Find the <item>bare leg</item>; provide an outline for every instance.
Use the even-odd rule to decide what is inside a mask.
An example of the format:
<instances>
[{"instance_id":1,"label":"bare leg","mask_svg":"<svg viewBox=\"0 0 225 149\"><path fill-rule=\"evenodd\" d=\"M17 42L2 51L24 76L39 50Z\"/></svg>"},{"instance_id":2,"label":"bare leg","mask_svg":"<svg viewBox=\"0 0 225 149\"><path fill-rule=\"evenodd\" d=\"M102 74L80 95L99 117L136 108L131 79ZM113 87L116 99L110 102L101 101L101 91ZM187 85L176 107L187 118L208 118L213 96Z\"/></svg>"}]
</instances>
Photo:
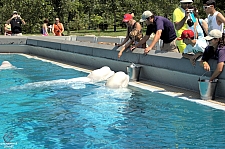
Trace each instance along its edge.
<instances>
[{"instance_id":1,"label":"bare leg","mask_svg":"<svg viewBox=\"0 0 225 149\"><path fill-rule=\"evenodd\" d=\"M188 58L193 66L197 65L196 64L196 60L200 58L203 54L202 52L198 52L195 54L190 54L182 53L182 55L184 58Z\"/></svg>"},{"instance_id":2,"label":"bare leg","mask_svg":"<svg viewBox=\"0 0 225 149\"><path fill-rule=\"evenodd\" d=\"M203 54L202 52L197 52L194 56L197 61Z\"/></svg>"}]
</instances>

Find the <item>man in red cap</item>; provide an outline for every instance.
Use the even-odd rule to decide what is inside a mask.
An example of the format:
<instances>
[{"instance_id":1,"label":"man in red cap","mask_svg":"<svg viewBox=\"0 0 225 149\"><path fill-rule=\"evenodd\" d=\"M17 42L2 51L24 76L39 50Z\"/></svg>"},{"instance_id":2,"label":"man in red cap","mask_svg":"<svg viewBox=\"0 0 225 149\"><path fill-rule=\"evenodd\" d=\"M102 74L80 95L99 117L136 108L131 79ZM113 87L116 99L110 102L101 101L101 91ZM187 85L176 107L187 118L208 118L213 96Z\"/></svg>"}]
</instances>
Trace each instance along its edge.
<instances>
[{"instance_id":1,"label":"man in red cap","mask_svg":"<svg viewBox=\"0 0 225 149\"><path fill-rule=\"evenodd\" d=\"M121 44L117 44L117 46L121 46L124 45L130 38L130 41L122 48L118 54L118 58L120 58L122 56L122 52L126 49L131 45L136 43L140 41L143 36L142 32L142 28L139 22L136 22L133 18L133 13L131 14L128 13L124 15L123 22L125 22L127 26L127 33L126 37L122 43ZM145 42L144 44L142 44L140 48L145 48L146 44Z\"/></svg>"},{"instance_id":2,"label":"man in red cap","mask_svg":"<svg viewBox=\"0 0 225 149\"><path fill-rule=\"evenodd\" d=\"M195 65L197 59L201 57L204 51L207 46L206 40L203 38L195 39L194 32L191 30L184 30L182 33L180 38L177 39L180 40L184 40L182 41L186 44L186 48L185 48L183 53L182 54L183 57L186 58L190 59L190 62L193 64L191 65Z\"/></svg>"}]
</instances>

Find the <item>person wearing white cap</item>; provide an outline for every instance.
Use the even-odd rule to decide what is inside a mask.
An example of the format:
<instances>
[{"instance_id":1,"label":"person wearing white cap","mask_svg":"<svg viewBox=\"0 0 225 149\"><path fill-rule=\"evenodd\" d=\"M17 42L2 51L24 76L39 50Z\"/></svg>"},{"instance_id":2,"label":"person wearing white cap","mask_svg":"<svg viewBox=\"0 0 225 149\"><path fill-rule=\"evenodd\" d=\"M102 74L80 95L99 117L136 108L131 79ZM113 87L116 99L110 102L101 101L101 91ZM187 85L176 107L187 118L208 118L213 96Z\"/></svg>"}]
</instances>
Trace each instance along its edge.
<instances>
[{"instance_id":1,"label":"person wearing white cap","mask_svg":"<svg viewBox=\"0 0 225 149\"><path fill-rule=\"evenodd\" d=\"M169 52L175 52L179 53L175 42L177 37L175 31L174 27L172 22L166 18L161 16L154 16L152 12L150 11L146 11L142 14L142 19L141 17L140 22L144 22L145 21L147 25L147 29L146 34L139 43L135 44L131 49L132 50L136 48L140 45L146 42L149 38L152 33L155 33L155 35L151 44L146 48L145 49L144 53L146 54L151 50L152 50L155 45L159 40L160 38L163 42L163 46L161 48L162 51Z\"/></svg>"},{"instance_id":2,"label":"person wearing white cap","mask_svg":"<svg viewBox=\"0 0 225 149\"><path fill-rule=\"evenodd\" d=\"M225 59L225 44L224 37L225 35L219 30L215 29L210 31L208 36L205 37L205 38L209 43L209 44L206 48L203 54L202 59L200 63L200 64L206 71L210 71L211 69L211 68L208 62L210 58L217 60L217 66L215 70L210 78L210 81L212 81L217 77L218 77L223 70Z\"/></svg>"},{"instance_id":3,"label":"person wearing white cap","mask_svg":"<svg viewBox=\"0 0 225 149\"><path fill-rule=\"evenodd\" d=\"M217 29L221 31L222 32L223 32L223 28L225 23L225 17L219 12L215 10L216 3L215 0L204 0L203 3L203 7L206 13L207 15L208 13L208 32L209 32L214 29Z\"/></svg>"},{"instance_id":4,"label":"person wearing white cap","mask_svg":"<svg viewBox=\"0 0 225 149\"><path fill-rule=\"evenodd\" d=\"M21 24L25 25L26 24L24 20L22 19L20 15L18 15L17 11L13 11L13 13L12 17L8 20L6 22L7 24L11 24L12 37L13 36L21 36L22 34L22 29Z\"/></svg>"},{"instance_id":5,"label":"person wearing white cap","mask_svg":"<svg viewBox=\"0 0 225 149\"><path fill-rule=\"evenodd\" d=\"M183 31L188 29L187 20L189 16L190 11L189 13L188 9L191 5L194 2L191 0L181 0L180 3L181 5L177 8L174 10L173 15L173 21L176 32L177 37L180 37ZM176 43L180 52L183 53L184 48L185 50L186 44L181 40L177 40Z\"/></svg>"}]
</instances>

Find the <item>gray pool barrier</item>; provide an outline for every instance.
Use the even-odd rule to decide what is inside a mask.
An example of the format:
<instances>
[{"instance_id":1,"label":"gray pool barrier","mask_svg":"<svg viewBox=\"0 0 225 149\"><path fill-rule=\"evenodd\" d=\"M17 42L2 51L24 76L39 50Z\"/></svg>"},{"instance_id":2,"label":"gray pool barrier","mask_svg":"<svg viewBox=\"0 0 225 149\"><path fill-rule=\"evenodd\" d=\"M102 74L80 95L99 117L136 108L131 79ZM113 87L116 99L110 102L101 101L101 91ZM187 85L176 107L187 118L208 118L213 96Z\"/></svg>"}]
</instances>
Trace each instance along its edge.
<instances>
[{"instance_id":1,"label":"gray pool barrier","mask_svg":"<svg viewBox=\"0 0 225 149\"><path fill-rule=\"evenodd\" d=\"M140 72L141 70L141 66L138 66L133 63L129 66L127 66L127 74L129 75L130 81L139 81Z\"/></svg>"},{"instance_id":2,"label":"gray pool barrier","mask_svg":"<svg viewBox=\"0 0 225 149\"><path fill-rule=\"evenodd\" d=\"M208 73L206 72L200 77L199 78L198 82L199 84L199 89L201 97L201 99L206 100L211 100L215 98L215 93L218 80L219 79L214 79L213 81L209 81L209 79L207 78L201 78L204 77L205 73Z\"/></svg>"}]
</instances>

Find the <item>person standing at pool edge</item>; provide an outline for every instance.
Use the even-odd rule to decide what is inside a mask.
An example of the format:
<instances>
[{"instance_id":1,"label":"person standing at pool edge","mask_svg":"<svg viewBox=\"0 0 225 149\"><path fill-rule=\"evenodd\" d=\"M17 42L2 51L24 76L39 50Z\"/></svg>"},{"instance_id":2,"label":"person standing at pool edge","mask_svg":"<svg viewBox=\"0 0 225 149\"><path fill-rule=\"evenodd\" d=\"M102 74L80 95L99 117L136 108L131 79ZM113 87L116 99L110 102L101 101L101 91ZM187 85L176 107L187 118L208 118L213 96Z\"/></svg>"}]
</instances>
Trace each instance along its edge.
<instances>
[{"instance_id":1,"label":"person standing at pool edge","mask_svg":"<svg viewBox=\"0 0 225 149\"><path fill-rule=\"evenodd\" d=\"M189 18L187 21L187 23L189 27L188 29L189 29L193 31L195 35L195 39L203 38L208 35L208 25L206 21L202 19L199 18L198 9L195 7L189 7L189 9L190 9L193 16L191 16L195 18ZM195 19L195 21L192 20Z\"/></svg>"},{"instance_id":2,"label":"person standing at pool edge","mask_svg":"<svg viewBox=\"0 0 225 149\"><path fill-rule=\"evenodd\" d=\"M223 15L219 12L215 10L216 4L215 0L203 0L203 7L206 13L207 15L208 13L208 32L209 32L214 29L217 29L221 31L222 32L223 32L224 22L225 24L225 19Z\"/></svg>"},{"instance_id":3,"label":"person standing at pool edge","mask_svg":"<svg viewBox=\"0 0 225 149\"><path fill-rule=\"evenodd\" d=\"M183 31L188 29L187 20L189 16L189 14L188 9L193 2L192 0L181 0L180 2L181 6L175 9L173 13L173 21L176 32L177 37L180 37ZM177 45L180 52L181 53L183 53L184 49L185 49L186 45L182 40L178 40L176 41L176 45Z\"/></svg>"},{"instance_id":4,"label":"person standing at pool edge","mask_svg":"<svg viewBox=\"0 0 225 149\"><path fill-rule=\"evenodd\" d=\"M56 17L55 22L52 26L54 27L52 27L52 31L54 35L55 36L63 36L64 28L63 24L59 22L59 18L57 18Z\"/></svg>"},{"instance_id":5,"label":"person standing at pool edge","mask_svg":"<svg viewBox=\"0 0 225 149\"><path fill-rule=\"evenodd\" d=\"M211 68L208 62L209 59L212 58L217 60L217 66L215 70L210 78L210 81L213 81L216 77L220 75L220 74L223 70L225 59L225 43L224 39L225 35L220 31L216 29L215 29L211 31L210 31L208 36L205 37L205 39L209 42L209 46L207 47L206 48L203 54L202 59L200 64L206 71L210 71L211 69Z\"/></svg>"},{"instance_id":6,"label":"person standing at pool edge","mask_svg":"<svg viewBox=\"0 0 225 149\"><path fill-rule=\"evenodd\" d=\"M8 24L12 24L11 25L12 36L22 36L22 29L21 24L25 25L26 24L24 20L22 19L20 15L18 15L17 11L13 11L13 15L9 20L8 19L6 23Z\"/></svg>"},{"instance_id":7,"label":"person standing at pool edge","mask_svg":"<svg viewBox=\"0 0 225 149\"><path fill-rule=\"evenodd\" d=\"M48 21L49 23L48 19L45 19L43 24L42 27L42 36L48 36L49 35L48 32Z\"/></svg>"}]
</instances>

